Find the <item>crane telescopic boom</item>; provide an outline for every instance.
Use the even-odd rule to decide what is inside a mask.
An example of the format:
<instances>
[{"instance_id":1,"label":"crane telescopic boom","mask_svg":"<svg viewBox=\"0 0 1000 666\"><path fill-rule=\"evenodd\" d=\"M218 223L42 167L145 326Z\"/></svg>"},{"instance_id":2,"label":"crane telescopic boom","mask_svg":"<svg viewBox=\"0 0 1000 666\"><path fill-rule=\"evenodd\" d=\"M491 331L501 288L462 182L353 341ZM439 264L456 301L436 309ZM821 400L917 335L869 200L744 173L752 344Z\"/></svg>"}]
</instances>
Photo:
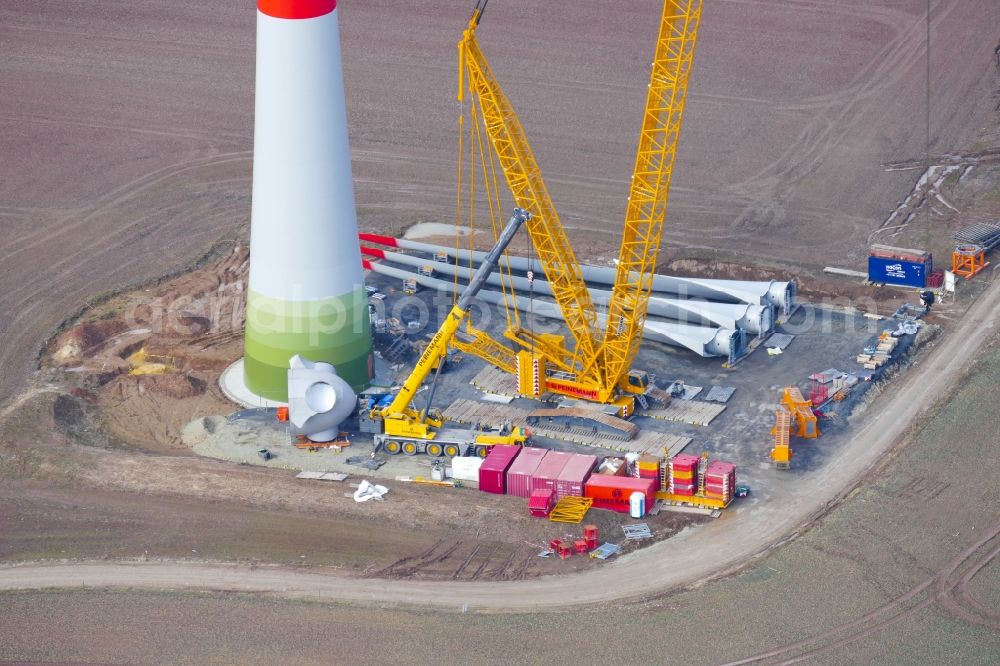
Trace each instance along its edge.
<instances>
[{"instance_id":1,"label":"crane telescopic boom","mask_svg":"<svg viewBox=\"0 0 1000 666\"><path fill-rule=\"evenodd\" d=\"M411 405L414 397L429 374L438 368L447 353L448 346L465 318L474 299L496 266L500 257L524 222L530 219L530 213L517 207L494 246L479 267L466 288L418 360L413 370L389 405L381 409L373 410L372 417L384 421L385 434L418 437L434 437L427 423L426 414L420 414ZM441 423L429 423L439 427Z\"/></svg>"}]
</instances>

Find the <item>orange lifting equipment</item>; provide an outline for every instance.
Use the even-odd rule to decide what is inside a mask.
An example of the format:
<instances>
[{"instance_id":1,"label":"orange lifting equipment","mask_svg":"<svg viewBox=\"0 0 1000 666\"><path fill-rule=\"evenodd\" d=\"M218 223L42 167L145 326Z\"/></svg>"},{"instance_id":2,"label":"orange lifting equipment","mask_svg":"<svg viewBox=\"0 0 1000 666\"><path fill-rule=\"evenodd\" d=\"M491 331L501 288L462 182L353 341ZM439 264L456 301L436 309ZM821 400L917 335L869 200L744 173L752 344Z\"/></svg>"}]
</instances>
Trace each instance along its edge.
<instances>
[{"instance_id":1,"label":"orange lifting equipment","mask_svg":"<svg viewBox=\"0 0 1000 666\"><path fill-rule=\"evenodd\" d=\"M786 410L782 409L775 411L775 424L771 431L773 438L773 445L770 456L777 468L782 469L788 469L793 455L789 441L789 436L791 425L791 414Z\"/></svg>"},{"instance_id":2,"label":"orange lifting equipment","mask_svg":"<svg viewBox=\"0 0 1000 666\"><path fill-rule=\"evenodd\" d=\"M796 430L791 433L799 437L807 439L817 438L821 434L818 427L818 420L812 410L812 403L804 398L799 388L795 387L785 387L781 401L794 418Z\"/></svg>"},{"instance_id":3,"label":"orange lifting equipment","mask_svg":"<svg viewBox=\"0 0 1000 666\"><path fill-rule=\"evenodd\" d=\"M969 279L986 268L990 264L986 260L986 252L984 247L980 245L971 243L957 245L952 256L953 261L952 272L956 275Z\"/></svg>"}]
</instances>

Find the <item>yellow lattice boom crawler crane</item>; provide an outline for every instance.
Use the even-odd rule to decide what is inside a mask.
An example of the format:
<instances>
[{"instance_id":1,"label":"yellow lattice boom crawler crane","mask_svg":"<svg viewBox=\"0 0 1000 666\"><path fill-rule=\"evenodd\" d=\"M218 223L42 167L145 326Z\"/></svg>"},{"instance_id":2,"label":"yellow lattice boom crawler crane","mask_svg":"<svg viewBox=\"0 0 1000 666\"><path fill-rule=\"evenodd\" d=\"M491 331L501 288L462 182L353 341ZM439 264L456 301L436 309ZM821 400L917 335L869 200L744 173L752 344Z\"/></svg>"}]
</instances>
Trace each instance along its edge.
<instances>
[{"instance_id":1,"label":"yellow lattice boom crawler crane","mask_svg":"<svg viewBox=\"0 0 1000 666\"><path fill-rule=\"evenodd\" d=\"M648 375L632 368L639 347L662 237L669 191L703 0L668 0L664 2L617 263L617 275L607 313L607 322L602 328L575 255L550 198L536 160L517 115L493 73L475 35L488 0L479 0L459 46L459 101L464 104L468 92L514 200L533 216L526 225L539 260L572 339L552 334L538 334L519 325L509 326L504 336L515 345L513 349L478 330L469 330L470 340L456 342L456 346L518 376L520 392L531 396L547 392L617 406L622 417L632 414L635 396L648 390Z\"/></svg>"}]
</instances>

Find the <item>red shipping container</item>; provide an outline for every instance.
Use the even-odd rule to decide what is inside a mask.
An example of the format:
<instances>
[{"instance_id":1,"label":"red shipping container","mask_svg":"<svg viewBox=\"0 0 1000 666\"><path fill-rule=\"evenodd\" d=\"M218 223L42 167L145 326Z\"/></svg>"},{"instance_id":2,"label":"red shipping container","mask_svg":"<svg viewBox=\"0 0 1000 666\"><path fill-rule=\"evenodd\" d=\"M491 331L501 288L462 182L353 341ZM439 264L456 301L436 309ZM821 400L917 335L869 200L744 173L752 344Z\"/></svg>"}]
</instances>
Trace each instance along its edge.
<instances>
[{"instance_id":1,"label":"red shipping container","mask_svg":"<svg viewBox=\"0 0 1000 666\"><path fill-rule=\"evenodd\" d=\"M606 508L622 512L628 512L631 494L635 492L642 492L645 496L646 507L652 507L655 500L655 488L653 479L638 479L630 477L611 477L603 475L592 475L585 485L585 496L594 499L593 507Z\"/></svg>"},{"instance_id":2,"label":"red shipping container","mask_svg":"<svg viewBox=\"0 0 1000 666\"><path fill-rule=\"evenodd\" d=\"M507 493L514 496L525 497L531 497L533 476L537 468L548 452L546 449L529 447L524 449L507 471Z\"/></svg>"},{"instance_id":3,"label":"red shipping container","mask_svg":"<svg viewBox=\"0 0 1000 666\"><path fill-rule=\"evenodd\" d=\"M558 477L562 470L573 454L557 451L549 451L538 466L535 471L532 478L532 490L546 489L555 491Z\"/></svg>"},{"instance_id":4,"label":"red shipping container","mask_svg":"<svg viewBox=\"0 0 1000 666\"><path fill-rule=\"evenodd\" d=\"M533 492L529 499L528 506L530 515L538 517L547 517L551 512L555 504L554 491L541 490ZM558 538L550 542L550 547L554 550L561 541Z\"/></svg>"},{"instance_id":5,"label":"red shipping container","mask_svg":"<svg viewBox=\"0 0 1000 666\"><path fill-rule=\"evenodd\" d=\"M596 540L598 537L598 525L589 524L585 525L583 530L584 538L589 540L592 539Z\"/></svg>"},{"instance_id":6,"label":"red shipping container","mask_svg":"<svg viewBox=\"0 0 1000 666\"><path fill-rule=\"evenodd\" d=\"M586 540L574 540L574 548L577 553L586 553L589 549Z\"/></svg>"},{"instance_id":7,"label":"red shipping container","mask_svg":"<svg viewBox=\"0 0 1000 666\"><path fill-rule=\"evenodd\" d=\"M597 458L593 455L574 454L567 462L556 479L556 496L558 500L568 496L583 497L584 484L591 475L593 470L597 463Z\"/></svg>"},{"instance_id":8,"label":"red shipping container","mask_svg":"<svg viewBox=\"0 0 1000 666\"><path fill-rule=\"evenodd\" d=\"M521 446L505 445L499 445L494 447L484 460L479 470L479 487L480 491L496 494L506 494L506 475L507 471L521 450Z\"/></svg>"}]
</instances>

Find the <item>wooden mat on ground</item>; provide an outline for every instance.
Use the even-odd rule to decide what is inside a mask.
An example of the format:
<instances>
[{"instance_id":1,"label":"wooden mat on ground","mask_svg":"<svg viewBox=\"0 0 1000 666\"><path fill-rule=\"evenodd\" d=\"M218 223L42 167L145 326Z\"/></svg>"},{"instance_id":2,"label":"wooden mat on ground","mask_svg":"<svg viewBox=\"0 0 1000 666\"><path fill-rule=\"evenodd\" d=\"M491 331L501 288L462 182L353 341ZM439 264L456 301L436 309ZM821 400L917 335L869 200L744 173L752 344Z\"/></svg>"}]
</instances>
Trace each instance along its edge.
<instances>
[{"instance_id":1,"label":"wooden mat on ground","mask_svg":"<svg viewBox=\"0 0 1000 666\"><path fill-rule=\"evenodd\" d=\"M469 424L497 425L507 422L516 427L526 427L528 410L496 403L476 401L467 399L458 399L442 412L446 420Z\"/></svg>"},{"instance_id":2,"label":"wooden mat on ground","mask_svg":"<svg viewBox=\"0 0 1000 666\"><path fill-rule=\"evenodd\" d=\"M566 429L548 429L531 426L531 431L541 437L568 441L586 446L597 447L625 453L629 452L646 453L670 457L682 451L690 442L691 438L649 430L640 431L634 439L626 441L613 440L599 434L586 434ZM466 399L459 399L442 412L446 420L468 424L496 425L507 422L516 427L524 427L529 410L494 403L482 402Z\"/></svg>"},{"instance_id":3,"label":"wooden mat on ground","mask_svg":"<svg viewBox=\"0 0 1000 666\"><path fill-rule=\"evenodd\" d=\"M675 400L665 409L644 410L643 415L659 419L686 423L697 425L706 426L726 409L726 405L701 401L689 401Z\"/></svg>"},{"instance_id":4,"label":"wooden mat on ground","mask_svg":"<svg viewBox=\"0 0 1000 666\"><path fill-rule=\"evenodd\" d=\"M493 366L487 365L478 373L473 378L470 383L477 388L485 392L512 397L521 397L517 389L517 378L513 375Z\"/></svg>"}]
</instances>

